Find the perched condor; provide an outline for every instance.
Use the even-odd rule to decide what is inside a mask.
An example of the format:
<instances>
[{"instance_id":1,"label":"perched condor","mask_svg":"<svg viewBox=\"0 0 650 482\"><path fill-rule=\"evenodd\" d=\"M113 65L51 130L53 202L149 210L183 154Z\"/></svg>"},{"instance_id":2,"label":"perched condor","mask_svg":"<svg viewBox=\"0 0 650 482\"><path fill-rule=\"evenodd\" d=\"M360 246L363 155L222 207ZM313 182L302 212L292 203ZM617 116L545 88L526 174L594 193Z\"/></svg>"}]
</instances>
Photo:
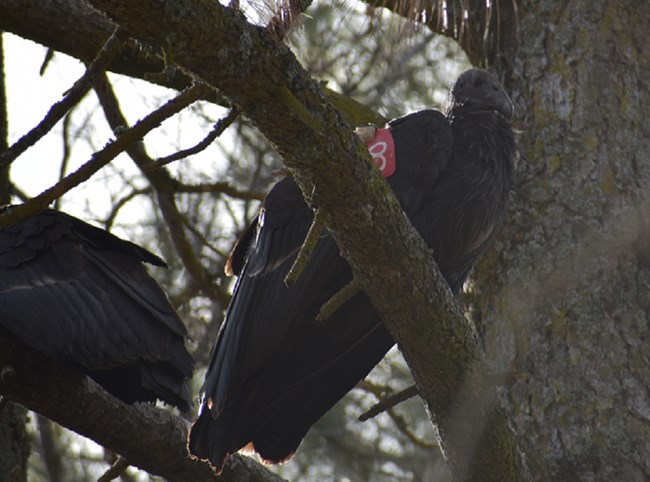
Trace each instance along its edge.
<instances>
[{"instance_id":1,"label":"perched condor","mask_svg":"<svg viewBox=\"0 0 650 482\"><path fill-rule=\"evenodd\" d=\"M228 455L243 448L255 450L266 462L278 463L290 458L311 426L358 382L380 361L394 343L365 294L356 294L324 321L315 321L322 305L353 279L351 270L329 233L320 238L299 280L290 288L283 281L294 260L313 219L294 180L286 177L275 185L264 202L260 215L240 238L231 255L229 267L239 277L224 322L216 341L203 387L200 413L189 434L189 450L193 455L208 460L220 472ZM463 73L452 88L446 113L427 109L390 121L385 129L373 129L369 146L405 212L431 249L437 263L453 292L457 295L475 261L492 242L503 219L513 175L516 152L515 138L509 122L515 108L501 84L484 70L473 69Z\"/></svg>"},{"instance_id":2,"label":"perched condor","mask_svg":"<svg viewBox=\"0 0 650 482\"><path fill-rule=\"evenodd\" d=\"M142 262L165 267L161 259L140 247L64 213L53 210L47 210L0 230L0 326L37 350L53 358L76 365L113 395L127 403L160 400L188 411L192 400L186 383L193 371L193 359L184 347L185 327L159 286L148 274Z\"/></svg>"}]
</instances>

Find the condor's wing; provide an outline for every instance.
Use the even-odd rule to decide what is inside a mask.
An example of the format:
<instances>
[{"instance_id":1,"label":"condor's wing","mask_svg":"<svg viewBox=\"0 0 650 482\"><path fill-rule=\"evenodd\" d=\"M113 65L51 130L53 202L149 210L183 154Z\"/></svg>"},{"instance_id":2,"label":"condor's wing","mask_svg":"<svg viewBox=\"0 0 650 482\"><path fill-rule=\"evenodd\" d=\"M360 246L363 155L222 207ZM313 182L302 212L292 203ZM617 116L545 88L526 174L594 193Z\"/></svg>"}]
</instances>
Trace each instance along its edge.
<instances>
[{"instance_id":1,"label":"condor's wing","mask_svg":"<svg viewBox=\"0 0 650 482\"><path fill-rule=\"evenodd\" d=\"M0 325L29 345L53 358L77 364L114 395L128 402L162 400L187 410L191 403L186 381L192 375L193 361L184 346L185 327L158 285L147 273L142 262L165 265L160 259L142 248L60 212L47 210L0 231Z\"/></svg>"},{"instance_id":2,"label":"condor's wing","mask_svg":"<svg viewBox=\"0 0 650 482\"><path fill-rule=\"evenodd\" d=\"M266 198L258 217L239 239L232 253L230 264L239 276L225 320L213 349L212 357L203 390L215 413L226 405L232 391L245 380L259 371L297 325L303 320L306 310L323 297L318 293L324 283L309 276L300 279L297 287L287 288L284 283L284 278L306 236L313 218L312 210L306 205L299 188L291 178L285 178L276 184ZM324 250L320 243L308 265L319 265L321 255L338 258L338 249Z\"/></svg>"},{"instance_id":3,"label":"condor's wing","mask_svg":"<svg viewBox=\"0 0 650 482\"><path fill-rule=\"evenodd\" d=\"M216 468L222 467L226 456L252 441L257 451L268 460L280 461L293 452L310 426L375 365L392 343L389 337L382 338L383 344L370 360L332 379L331 371L340 372L346 361L356 365L357 346L380 322L364 296L348 306L333 319L321 322L315 320L321 305L351 280L351 270L341 256L334 240L324 231L298 281L291 287L285 286L284 279L310 227L312 214L294 180L287 178L275 185L265 201L257 223L255 236L243 236L232 255L247 253L223 324L214 347L204 385L201 414L191 431L189 443L190 451L199 457L211 459ZM317 399L302 404L300 392ZM361 320L355 315L360 305L365 314Z\"/></svg>"},{"instance_id":4,"label":"condor's wing","mask_svg":"<svg viewBox=\"0 0 650 482\"><path fill-rule=\"evenodd\" d=\"M246 272L247 276L254 276L261 273L271 271L299 249L306 235L313 218L312 212L305 202L298 186L292 178L286 177L274 185L264 201L260 213L245 230L236 242L226 266L226 270L228 274L240 275L247 260L250 260Z\"/></svg>"}]
</instances>

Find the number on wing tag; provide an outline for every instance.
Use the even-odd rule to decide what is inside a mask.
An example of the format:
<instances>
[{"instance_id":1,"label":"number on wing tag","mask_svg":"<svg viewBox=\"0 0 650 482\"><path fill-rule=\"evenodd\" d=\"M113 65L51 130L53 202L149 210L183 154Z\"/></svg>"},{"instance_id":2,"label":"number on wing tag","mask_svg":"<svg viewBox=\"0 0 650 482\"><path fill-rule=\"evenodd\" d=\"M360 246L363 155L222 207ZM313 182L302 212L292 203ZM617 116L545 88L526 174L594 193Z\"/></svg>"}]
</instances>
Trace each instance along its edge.
<instances>
[{"instance_id":1,"label":"number on wing tag","mask_svg":"<svg viewBox=\"0 0 650 482\"><path fill-rule=\"evenodd\" d=\"M390 129L377 129L375 136L367 145L370 153L385 178L391 176L396 170L395 152L394 141Z\"/></svg>"}]
</instances>

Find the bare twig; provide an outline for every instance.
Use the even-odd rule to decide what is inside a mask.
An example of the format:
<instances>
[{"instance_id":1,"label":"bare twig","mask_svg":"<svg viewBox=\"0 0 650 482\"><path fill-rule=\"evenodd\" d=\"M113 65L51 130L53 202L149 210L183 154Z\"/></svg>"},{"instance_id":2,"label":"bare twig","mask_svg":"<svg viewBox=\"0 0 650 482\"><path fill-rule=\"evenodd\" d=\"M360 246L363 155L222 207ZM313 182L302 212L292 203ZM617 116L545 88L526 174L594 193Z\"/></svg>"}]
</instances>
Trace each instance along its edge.
<instances>
[{"instance_id":1,"label":"bare twig","mask_svg":"<svg viewBox=\"0 0 650 482\"><path fill-rule=\"evenodd\" d=\"M164 166L170 163L190 156L198 153L204 150L228 128L237 118L239 114L239 110L236 107L230 110L227 116L219 120L207 136L201 141L193 147L183 150L177 152L168 156L157 159L154 164L146 168L152 170Z\"/></svg>"},{"instance_id":2,"label":"bare twig","mask_svg":"<svg viewBox=\"0 0 650 482\"><path fill-rule=\"evenodd\" d=\"M316 209L312 223L295 260L284 280L286 286L292 286L298 279L302 273L319 239L325 224L322 214Z\"/></svg>"},{"instance_id":3,"label":"bare twig","mask_svg":"<svg viewBox=\"0 0 650 482\"><path fill-rule=\"evenodd\" d=\"M202 233L184 217L183 222L185 226L201 243L218 256L224 259L228 259L228 253L222 251L215 246L207 239L203 233Z\"/></svg>"},{"instance_id":4,"label":"bare twig","mask_svg":"<svg viewBox=\"0 0 650 482\"><path fill-rule=\"evenodd\" d=\"M126 151L147 178L155 190L157 195L159 208L168 227L168 231L175 248L181 259L185 268L191 279L207 296L222 303L227 303L230 299L225 297L223 292L215 288L210 275L202 265L196 254L192 245L186 235L184 227L188 223L178 209L175 199L175 182L165 168L153 170L148 169L154 162L148 154L142 142L128 147ZM122 113L116 96L106 76L102 75L96 82L95 89L110 126L114 131L118 131L129 123ZM197 84L191 88L197 99L207 93L211 89L203 84Z\"/></svg>"},{"instance_id":5,"label":"bare twig","mask_svg":"<svg viewBox=\"0 0 650 482\"><path fill-rule=\"evenodd\" d=\"M418 394L417 388L414 384L405 389L380 400L380 401L358 417L358 421L365 421L370 419L406 400L410 399ZM376 392L375 394L379 399L379 395Z\"/></svg>"},{"instance_id":6,"label":"bare twig","mask_svg":"<svg viewBox=\"0 0 650 482\"><path fill-rule=\"evenodd\" d=\"M385 411L388 411L400 403L418 395L418 393L416 385L412 385L404 389L380 400L380 401L358 417L358 421L365 421L376 416ZM488 372L483 375L482 383L487 386L507 386L519 382L527 380L530 376L529 374L512 371L504 372ZM379 393L372 389L369 390L379 397ZM363 387L369 388L368 384L364 382Z\"/></svg>"},{"instance_id":7,"label":"bare twig","mask_svg":"<svg viewBox=\"0 0 650 482\"><path fill-rule=\"evenodd\" d=\"M264 192L258 191L242 190L237 188L226 182L220 182L200 184L187 184L174 180L174 184L176 192L193 193L221 193L233 198L245 200L263 200L265 196Z\"/></svg>"},{"instance_id":8,"label":"bare twig","mask_svg":"<svg viewBox=\"0 0 650 482\"><path fill-rule=\"evenodd\" d=\"M44 59L39 70L39 75L42 76L44 75L47 68L54 57L55 51L56 50L52 48L48 48Z\"/></svg>"},{"instance_id":9,"label":"bare twig","mask_svg":"<svg viewBox=\"0 0 650 482\"><path fill-rule=\"evenodd\" d=\"M108 470L98 478L97 482L109 482L121 476L126 470L130 465L128 461L123 457L120 456Z\"/></svg>"},{"instance_id":10,"label":"bare twig","mask_svg":"<svg viewBox=\"0 0 650 482\"><path fill-rule=\"evenodd\" d=\"M417 387L413 385L397 393L381 399L385 387L373 383L367 380L363 380L357 387L367 390L381 400L358 418L359 421L365 421L381 413L386 412L393 421L397 429L415 445L421 448L430 449L438 447L436 443L429 442L418 437L412 432L403 416L397 413L394 409L397 404L417 395Z\"/></svg>"},{"instance_id":11,"label":"bare twig","mask_svg":"<svg viewBox=\"0 0 650 482\"><path fill-rule=\"evenodd\" d=\"M0 216L0 228L43 210L53 201L74 187L85 181L119 154L141 139L149 132L160 125L163 121L186 107L198 99L203 93L202 89L189 88L138 122L131 128L121 131L119 136L113 141L108 143L103 149L94 153L89 160L76 171L67 176L55 185L23 204L15 207Z\"/></svg>"},{"instance_id":12,"label":"bare twig","mask_svg":"<svg viewBox=\"0 0 650 482\"><path fill-rule=\"evenodd\" d=\"M363 290L355 280L353 280L345 286L331 297L327 302L323 304L316 318L317 321L324 321L335 313L343 304Z\"/></svg>"},{"instance_id":13,"label":"bare twig","mask_svg":"<svg viewBox=\"0 0 650 482\"><path fill-rule=\"evenodd\" d=\"M70 127L71 115L73 111L75 106L73 106L68 113L64 116L62 133L63 153L60 166L59 173L59 182L65 177L68 167L70 158L70 154L69 131ZM56 198L54 208L58 210L60 207L60 198Z\"/></svg>"},{"instance_id":14,"label":"bare twig","mask_svg":"<svg viewBox=\"0 0 650 482\"><path fill-rule=\"evenodd\" d=\"M105 71L110 62L121 49L124 33L117 27L85 72L68 91L64 99L54 104L40 123L17 141L6 151L0 154L0 168L7 166L27 149L33 145L52 129L65 114L84 97L92 85L92 81L98 73Z\"/></svg>"},{"instance_id":15,"label":"bare twig","mask_svg":"<svg viewBox=\"0 0 650 482\"><path fill-rule=\"evenodd\" d=\"M420 438L413 433L410 429L405 419L394 410L392 408L387 410L388 414L393 421L398 430L405 436L415 445L421 448L426 449L432 449L440 447L438 444L433 442L429 442Z\"/></svg>"},{"instance_id":16,"label":"bare twig","mask_svg":"<svg viewBox=\"0 0 650 482\"><path fill-rule=\"evenodd\" d=\"M135 189L120 198L116 200L111 202L112 208L108 215L105 219L101 221L107 231L111 229L120 210L129 202L138 196L151 193L152 189L148 187L143 189Z\"/></svg>"},{"instance_id":17,"label":"bare twig","mask_svg":"<svg viewBox=\"0 0 650 482\"><path fill-rule=\"evenodd\" d=\"M43 458L50 482L61 482L64 478L64 469L61 454L58 449L55 438L53 423L48 419L38 414L36 417L40 438L41 446L43 450Z\"/></svg>"}]
</instances>

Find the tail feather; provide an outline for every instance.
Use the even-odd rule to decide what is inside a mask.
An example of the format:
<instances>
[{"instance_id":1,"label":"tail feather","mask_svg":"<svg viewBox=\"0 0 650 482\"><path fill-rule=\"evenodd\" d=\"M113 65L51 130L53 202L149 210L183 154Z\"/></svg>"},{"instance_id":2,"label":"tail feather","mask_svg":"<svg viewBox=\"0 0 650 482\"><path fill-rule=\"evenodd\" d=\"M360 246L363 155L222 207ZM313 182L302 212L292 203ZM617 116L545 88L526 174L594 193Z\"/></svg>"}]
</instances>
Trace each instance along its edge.
<instances>
[{"instance_id":1,"label":"tail feather","mask_svg":"<svg viewBox=\"0 0 650 482\"><path fill-rule=\"evenodd\" d=\"M230 431L222 421L218 421L213 418L209 409L205 408L190 429L188 440L188 448L191 455L200 459L209 461L217 474L221 474L229 454L228 448L228 444L230 436Z\"/></svg>"},{"instance_id":2,"label":"tail feather","mask_svg":"<svg viewBox=\"0 0 650 482\"><path fill-rule=\"evenodd\" d=\"M166 363L140 363L139 366L142 382L142 386L155 394L157 398L169 404L176 406L182 411L188 412L192 404L191 396L189 390L186 380L186 376L173 366Z\"/></svg>"},{"instance_id":3,"label":"tail feather","mask_svg":"<svg viewBox=\"0 0 650 482\"><path fill-rule=\"evenodd\" d=\"M270 427L265 427L264 431L260 434L255 436L252 444L256 453L266 462L277 464L285 462L292 458L310 427L310 424L306 427L303 425L298 426L286 423L276 424Z\"/></svg>"},{"instance_id":4,"label":"tail feather","mask_svg":"<svg viewBox=\"0 0 650 482\"><path fill-rule=\"evenodd\" d=\"M206 404L191 430L189 444L190 452L200 458L209 460L218 471L222 469L227 456L240 450L252 448L265 462L280 463L290 459L313 424L339 400L378 363L394 342L382 326L378 324L355 345L355 350L346 351L320 370L314 369L307 378L302 375L305 365L314 358L326 359L331 357L306 352L307 347L302 352L279 360L268 368L255 382L248 384L215 418ZM300 370L293 370L294 359L300 359L304 362ZM329 355L325 341L322 336L319 348ZM306 347L315 346L316 342L306 340ZM332 325L336 320L327 320Z\"/></svg>"}]
</instances>

